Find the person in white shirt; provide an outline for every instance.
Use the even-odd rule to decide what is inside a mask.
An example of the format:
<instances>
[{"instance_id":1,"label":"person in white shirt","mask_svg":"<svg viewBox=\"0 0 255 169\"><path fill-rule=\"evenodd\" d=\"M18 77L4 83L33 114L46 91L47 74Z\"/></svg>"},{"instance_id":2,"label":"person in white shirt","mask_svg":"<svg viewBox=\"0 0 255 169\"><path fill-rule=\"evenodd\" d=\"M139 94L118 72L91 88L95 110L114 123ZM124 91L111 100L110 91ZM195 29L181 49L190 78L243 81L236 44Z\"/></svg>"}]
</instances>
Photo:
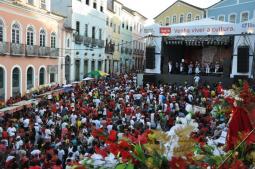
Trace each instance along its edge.
<instances>
[{"instance_id":1,"label":"person in white shirt","mask_svg":"<svg viewBox=\"0 0 255 169\"><path fill-rule=\"evenodd\" d=\"M168 63L168 67L169 73L172 73L172 62L170 60Z\"/></svg>"},{"instance_id":2,"label":"person in white shirt","mask_svg":"<svg viewBox=\"0 0 255 169\"><path fill-rule=\"evenodd\" d=\"M8 135L11 137L15 136L16 132L16 128L12 125L11 126L7 128Z\"/></svg>"},{"instance_id":3,"label":"person in white shirt","mask_svg":"<svg viewBox=\"0 0 255 169\"><path fill-rule=\"evenodd\" d=\"M73 126L77 125L76 124L77 115L73 113L72 113L70 117L71 119L71 125Z\"/></svg>"},{"instance_id":4,"label":"person in white shirt","mask_svg":"<svg viewBox=\"0 0 255 169\"><path fill-rule=\"evenodd\" d=\"M22 141L20 136L17 136L15 146L16 150L20 150L22 147L24 143L22 142L24 141Z\"/></svg>"}]
</instances>

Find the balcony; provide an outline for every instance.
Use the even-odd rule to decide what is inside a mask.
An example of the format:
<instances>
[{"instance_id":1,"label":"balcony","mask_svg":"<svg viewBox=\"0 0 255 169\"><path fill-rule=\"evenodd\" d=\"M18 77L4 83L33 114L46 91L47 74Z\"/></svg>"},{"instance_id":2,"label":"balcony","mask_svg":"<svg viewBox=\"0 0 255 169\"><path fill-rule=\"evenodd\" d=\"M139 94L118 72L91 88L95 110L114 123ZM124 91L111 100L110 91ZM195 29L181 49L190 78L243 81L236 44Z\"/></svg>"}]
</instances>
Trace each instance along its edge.
<instances>
[{"instance_id":1,"label":"balcony","mask_svg":"<svg viewBox=\"0 0 255 169\"><path fill-rule=\"evenodd\" d=\"M82 44L84 39L84 37L80 35L75 35L75 43L78 44Z\"/></svg>"},{"instance_id":2,"label":"balcony","mask_svg":"<svg viewBox=\"0 0 255 169\"><path fill-rule=\"evenodd\" d=\"M38 56L43 57L51 56L50 55L50 47L39 47L39 49Z\"/></svg>"},{"instance_id":3,"label":"balcony","mask_svg":"<svg viewBox=\"0 0 255 169\"><path fill-rule=\"evenodd\" d=\"M114 52L114 44L106 44L105 49L105 53L108 54L113 54Z\"/></svg>"},{"instance_id":4,"label":"balcony","mask_svg":"<svg viewBox=\"0 0 255 169\"><path fill-rule=\"evenodd\" d=\"M25 55L25 46L26 45L22 44L11 43L10 48L10 55L17 56L21 56Z\"/></svg>"},{"instance_id":5,"label":"balcony","mask_svg":"<svg viewBox=\"0 0 255 169\"><path fill-rule=\"evenodd\" d=\"M50 56L53 57L59 57L59 49L57 48L50 48Z\"/></svg>"},{"instance_id":6,"label":"balcony","mask_svg":"<svg viewBox=\"0 0 255 169\"><path fill-rule=\"evenodd\" d=\"M93 48L94 47L97 45L97 40L93 38L92 39L92 44L91 42Z\"/></svg>"},{"instance_id":7,"label":"balcony","mask_svg":"<svg viewBox=\"0 0 255 169\"><path fill-rule=\"evenodd\" d=\"M25 48L26 52L26 56L38 56L38 46L25 45L27 46Z\"/></svg>"},{"instance_id":8,"label":"balcony","mask_svg":"<svg viewBox=\"0 0 255 169\"><path fill-rule=\"evenodd\" d=\"M99 48L103 48L104 46L104 40L98 40L98 46Z\"/></svg>"},{"instance_id":9,"label":"balcony","mask_svg":"<svg viewBox=\"0 0 255 169\"><path fill-rule=\"evenodd\" d=\"M84 40L83 41L84 45L89 46L92 42L92 38L88 37L84 37Z\"/></svg>"},{"instance_id":10,"label":"balcony","mask_svg":"<svg viewBox=\"0 0 255 169\"><path fill-rule=\"evenodd\" d=\"M0 55L7 55L5 54L9 53L9 43L7 42L0 42Z\"/></svg>"}]
</instances>

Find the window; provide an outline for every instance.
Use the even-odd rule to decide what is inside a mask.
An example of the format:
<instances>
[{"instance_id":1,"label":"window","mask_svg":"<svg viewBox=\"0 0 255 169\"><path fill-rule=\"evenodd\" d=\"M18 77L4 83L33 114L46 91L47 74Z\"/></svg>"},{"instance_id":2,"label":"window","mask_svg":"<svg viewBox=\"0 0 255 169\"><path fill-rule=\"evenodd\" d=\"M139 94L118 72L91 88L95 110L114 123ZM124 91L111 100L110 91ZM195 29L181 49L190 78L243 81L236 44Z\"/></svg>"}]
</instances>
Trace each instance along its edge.
<instances>
[{"instance_id":1,"label":"window","mask_svg":"<svg viewBox=\"0 0 255 169\"><path fill-rule=\"evenodd\" d=\"M41 0L41 7L42 9L46 9L46 0Z\"/></svg>"},{"instance_id":2,"label":"window","mask_svg":"<svg viewBox=\"0 0 255 169\"><path fill-rule=\"evenodd\" d=\"M175 16L173 16L173 23L176 23L177 19L177 17Z\"/></svg>"},{"instance_id":3,"label":"window","mask_svg":"<svg viewBox=\"0 0 255 169\"><path fill-rule=\"evenodd\" d=\"M20 26L16 23L12 25L12 43L16 43L19 44L20 42Z\"/></svg>"},{"instance_id":4,"label":"window","mask_svg":"<svg viewBox=\"0 0 255 169\"><path fill-rule=\"evenodd\" d=\"M188 14L187 17L187 22L190 22L192 19L192 14Z\"/></svg>"},{"instance_id":5,"label":"window","mask_svg":"<svg viewBox=\"0 0 255 169\"><path fill-rule=\"evenodd\" d=\"M41 47L45 47L46 45L46 33L44 29L43 28L40 32L40 45Z\"/></svg>"},{"instance_id":6,"label":"window","mask_svg":"<svg viewBox=\"0 0 255 169\"><path fill-rule=\"evenodd\" d=\"M76 31L79 36L80 34L80 22L78 21L76 21Z\"/></svg>"},{"instance_id":7,"label":"window","mask_svg":"<svg viewBox=\"0 0 255 169\"><path fill-rule=\"evenodd\" d=\"M168 16L166 19L166 26L169 25L170 20Z\"/></svg>"},{"instance_id":8,"label":"window","mask_svg":"<svg viewBox=\"0 0 255 169\"><path fill-rule=\"evenodd\" d=\"M99 29L99 40L102 40L102 29Z\"/></svg>"},{"instance_id":9,"label":"window","mask_svg":"<svg viewBox=\"0 0 255 169\"><path fill-rule=\"evenodd\" d=\"M33 75L33 68L31 67L29 67L27 71L27 90L31 89L32 87L33 89L33 78L34 80Z\"/></svg>"},{"instance_id":10,"label":"window","mask_svg":"<svg viewBox=\"0 0 255 169\"><path fill-rule=\"evenodd\" d=\"M27 28L27 45L29 45L33 46L34 44L34 31L32 26L31 26Z\"/></svg>"},{"instance_id":11,"label":"window","mask_svg":"<svg viewBox=\"0 0 255 169\"><path fill-rule=\"evenodd\" d=\"M4 25L2 20L0 20L0 42L3 42L3 35Z\"/></svg>"},{"instance_id":12,"label":"window","mask_svg":"<svg viewBox=\"0 0 255 169\"><path fill-rule=\"evenodd\" d=\"M221 16L219 16L218 19L220 21L225 21L225 16L223 15Z\"/></svg>"},{"instance_id":13,"label":"window","mask_svg":"<svg viewBox=\"0 0 255 169\"><path fill-rule=\"evenodd\" d=\"M114 24L113 29L114 27L113 32L116 32L116 24Z\"/></svg>"},{"instance_id":14,"label":"window","mask_svg":"<svg viewBox=\"0 0 255 169\"><path fill-rule=\"evenodd\" d=\"M4 74L5 72L3 68L1 66L0 69L0 100L4 100L5 98L5 78Z\"/></svg>"},{"instance_id":15,"label":"window","mask_svg":"<svg viewBox=\"0 0 255 169\"><path fill-rule=\"evenodd\" d=\"M50 83L51 83L55 82L55 73L50 73Z\"/></svg>"},{"instance_id":16,"label":"window","mask_svg":"<svg viewBox=\"0 0 255 169\"><path fill-rule=\"evenodd\" d=\"M100 6L100 11L103 12L103 6Z\"/></svg>"},{"instance_id":17,"label":"window","mask_svg":"<svg viewBox=\"0 0 255 169\"><path fill-rule=\"evenodd\" d=\"M45 69L43 68L41 68L39 74L39 85L44 85L45 83Z\"/></svg>"},{"instance_id":18,"label":"window","mask_svg":"<svg viewBox=\"0 0 255 169\"><path fill-rule=\"evenodd\" d=\"M88 37L88 24L85 24L85 29L84 36L87 37Z\"/></svg>"},{"instance_id":19,"label":"window","mask_svg":"<svg viewBox=\"0 0 255 169\"><path fill-rule=\"evenodd\" d=\"M92 39L95 39L95 27L92 27Z\"/></svg>"},{"instance_id":20,"label":"window","mask_svg":"<svg viewBox=\"0 0 255 169\"><path fill-rule=\"evenodd\" d=\"M12 76L12 96L14 97L20 94L20 71L17 67L13 69Z\"/></svg>"},{"instance_id":21,"label":"window","mask_svg":"<svg viewBox=\"0 0 255 169\"><path fill-rule=\"evenodd\" d=\"M243 12L241 15L241 22L245 22L248 21L249 17L249 13L247 12Z\"/></svg>"},{"instance_id":22,"label":"window","mask_svg":"<svg viewBox=\"0 0 255 169\"><path fill-rule=\"evenodd\" d=\"M95 69L95 63L94 59L91 63L91 71L94 71Z\"/></svg>"},{"instance_id":23,"label":"window","mask_svg":"<svg viewBox=\"0 0 255 169\"><path fill-rule=\"evenodd\" d=\"M28 0L28 3L33 5L34 4L34 0Z\"/></svg>"},{"instance_id":24,"label":"window","mask_svg":"<svg viewBox=\"0 0 255 169\"><path fill-rule=\"evenodd\" d=\"M101 72L102 68L102 61L98 61L98 70L100 70Z\"/></svg>"},{"instance_id":25,"label":"window","mask_svg":"<svg viewBox=\"0 0 255 169\"><path fill-rule=\"evenodd\" d=\"M69 49L70 45L70 39L67 39L67 46Z\"/></svg>"},{"instance_id":26,"label":"window","mask_svg":"<svg viewBox=\"0 0 255 169\"><path fill-rule=\"evenodd\" d=\"M56 33L53 32L51 35L51 48L56 48Z\"/></svg>"},{"instance_id":27,"label":"window","mask_svg":"<svg viewBox=\"0 0 255 169\"><path fill-rule=\"evenodd\" d=\"M184 22L184 15L182 15L184 14L180 15L180 19L179 22L182 23Z\"/></svg>"},{"instance_id":28,"label":"window","mask_svg":"<svg viewBox=\"0 0 255 169\"><path fill-rule=\"evenodd\" d=\"M200 18L200 16L196 16L195 19L195 20L199 20Z\"/></svg>"},{"instance_id":29,"label":"window","mask_svg":"<svg viewBox=\"0 0 255 169\"><path fill-rule=\"evenodd\" d=\"M125 26L124 21L122 24L122 28L126 27Z\"/></svg>"},{"instance_id":30,"label":"window","mask_svg":"<svg viewBox=\"0 0 255 169\"><path fill-rule=\"evenodd\" d=\"M235 14L231 14L229 17L229 22L234 23L236 23L236 15Z\"/></svg>"},{"instance_id":31,"label":"window","mask_svg":"<svg viewBox=\"0 0 255 169\"><path fill-rule=\"evenodd\" d=\"M97 2L95 0L93 3L93 8L96 9L97 9Z\"/></svg>"},{"instance_id":32,"label":"window","mask_svg":"<svg viewBox=\"0 0 255 169\"><path fill-rule=\"evenodd\" d=\"M89 5L90 4L90 0L86 0L86 5Z\"/></svg>"},{"instance_id":33,"label":"window","mask_svg":"<svg viewBox=\"0 0 255 169\"><path fill-rule=\"evenodd\" d=\"M109 26L109 18L107 16L106 21L106 25Z\"/></svg>"}]
</instances>

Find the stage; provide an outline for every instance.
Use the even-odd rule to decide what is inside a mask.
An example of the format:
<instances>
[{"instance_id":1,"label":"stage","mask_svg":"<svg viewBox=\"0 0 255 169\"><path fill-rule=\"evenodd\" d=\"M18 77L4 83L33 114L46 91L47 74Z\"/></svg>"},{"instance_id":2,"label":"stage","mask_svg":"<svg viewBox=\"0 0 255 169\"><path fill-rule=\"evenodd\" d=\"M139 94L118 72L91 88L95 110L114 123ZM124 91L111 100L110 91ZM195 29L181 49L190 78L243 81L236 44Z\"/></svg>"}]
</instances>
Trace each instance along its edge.
<instances>
[{"instance_id":1,"label":"stage","mask_svg":"<svg viewBox=\"0 0 255 169\"><path fill-rule=\"evenodd\" d=\"M189 84L194 84L194 75L173 74L172 74L144 74L143 77L143 84L149 83L160 84L173 84L175 83L179 85L183 85L185 81L186 82ZM241 76L241 77L236 76L235 78L232 78L224 76L200 76L200 84L207 83L211 85L213 85L219 82L222 82L223 86L227 88L230 88L234 82L235 82L239 79L244 79L248 81L248 82L252 82L250 78L249 80L248 77Z\"/></svg>"}]
</instances>

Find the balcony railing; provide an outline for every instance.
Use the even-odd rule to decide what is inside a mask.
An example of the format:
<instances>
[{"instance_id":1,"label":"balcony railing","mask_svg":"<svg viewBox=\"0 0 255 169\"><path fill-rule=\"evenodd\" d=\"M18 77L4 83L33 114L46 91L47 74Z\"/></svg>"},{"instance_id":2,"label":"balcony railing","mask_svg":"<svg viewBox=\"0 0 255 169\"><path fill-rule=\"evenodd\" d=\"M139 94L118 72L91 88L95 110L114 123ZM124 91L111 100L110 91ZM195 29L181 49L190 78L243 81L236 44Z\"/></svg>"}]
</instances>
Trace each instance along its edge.
<instances>
[{"instance_id":1,"label":"balcony railing","mask_svg":"<svg viewBox=\"0 0 255 169\"><path fill-rule=\"evenodd\" d=\"M88 37L84 37L83 43L85 43L83 44L87 46L90 45L92 42L92 38Z\"/></svg>"},{"instance_id":2,"label":"balcony railing","mask_svg":"<svg viewBox=\"0 0 255 169\"><path fill-rule=\"evenodd\" d=\"M50 48L48 47L39 47L39 51L38 56L42 57L49 56L50 56Z\"/></svg>"},{"instance_id":3,"label":"balcony railing","mask_svg":"<svg viewBox=\"0 0 255 169\"><path fill-rule=\"evenodd\" d=\"M97 40L93 38L92 39L92 43L91 43L94 48L97 44Z\"/></svg>"},{"instance_id":4,"label":"balcony railing","mask_svg":"<svg viewBox=\"0 0 255 169\"><path fill-rule=\"evenodd\" d=\"M26 56L38 56L38 46L36 46L26 45L25 50L26 48Z\"/></svg>"},{"instance_id":5,"label":"balcony railing","mask_svg":"<svg viewBox=\"0 0 255 169\"><path fill-rule=\"evenodd\" d=\"M59 49L57 48L50 48L50 56L53 57L59 57Z\"/></svg>"},{"instance_id":6,"label":"balcony railing","mask_svg":"<svg viewBox=\"0 0 255 169\"><path fill-rule=\"evenodd\" d=\"M78 44L82 44L83 42L84 37L80 35L76 35L74 36L75 38L75 43Z\"/></svg>"},{"instance_id":7,"label":"balcony railing","mask_svg":"<svg viewBox=\"0 0 255 169\"><path fill-rule=\"evenodd\" d=\"M25 55L25 46L26 45L22 44L11 43L10 48L10 54L12 55L16 55L20 56Z\"/></svg>"},{"instance_id":8,"label":"balcony railing","mask_svg":"<svg viewBox=\"0 0 255 169\"><path fill-rule=\"evenodd\" d=\"M10 52L9 49L9 43L7 42L0 42L0 55L4 55Z\"/></svg>"},{"instance_id":9,"label":"balcony railing","mask_svg":"<svg viewBox=\"0 0 255 169\"><path fill-rule=\"evenodd\" d=\"M98 47L102 48L101 47L103 48L104 46L104 40L98 40Z\"/></svg>"}]
</instances>

